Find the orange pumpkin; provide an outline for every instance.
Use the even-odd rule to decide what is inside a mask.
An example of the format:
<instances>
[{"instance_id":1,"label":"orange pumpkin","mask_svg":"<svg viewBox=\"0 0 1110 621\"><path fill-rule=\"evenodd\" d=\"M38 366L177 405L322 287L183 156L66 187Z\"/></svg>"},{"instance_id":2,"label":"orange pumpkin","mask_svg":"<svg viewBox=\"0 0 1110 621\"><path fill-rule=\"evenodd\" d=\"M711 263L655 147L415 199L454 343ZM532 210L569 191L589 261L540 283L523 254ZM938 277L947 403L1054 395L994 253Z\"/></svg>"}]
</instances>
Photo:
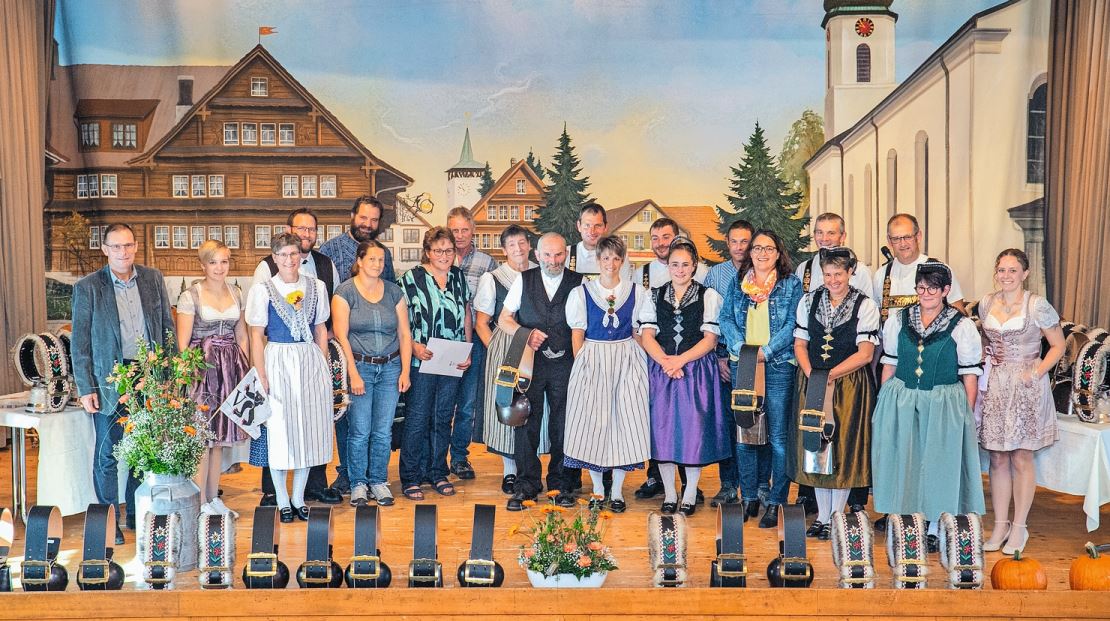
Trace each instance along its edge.
<instances>
[{"instance_id":1,"label":"orange pumpkin","mask_svg":"<svg viewBox=\"0 0 1110 621\"><path fill-rule=\"evenodd\" d=\"M1071 589L1076 590L1092 590L1105 591L1110 590L1110 556L1101 556L1100 551L1110 550L1110 546L1096 546L1089 541L1085 546L1086 554L1075 559L1072 564L1069 573L1069 578Z\"/></svg>"},{"instance_id":2,"label":"orange pumpkin","mask_svg":"<svg viewBox=\"0 0 1110 621\"><path fill-rule=\"evenodd\" d=\"M1042 565L1036 560L1029 558L1022 558L1020 550L1015 552L1012 558L1003 558L997 561L991 571L991 583L993 588L999 590L1047 590L1047 579Z\"/></svg>"}]
</instances>

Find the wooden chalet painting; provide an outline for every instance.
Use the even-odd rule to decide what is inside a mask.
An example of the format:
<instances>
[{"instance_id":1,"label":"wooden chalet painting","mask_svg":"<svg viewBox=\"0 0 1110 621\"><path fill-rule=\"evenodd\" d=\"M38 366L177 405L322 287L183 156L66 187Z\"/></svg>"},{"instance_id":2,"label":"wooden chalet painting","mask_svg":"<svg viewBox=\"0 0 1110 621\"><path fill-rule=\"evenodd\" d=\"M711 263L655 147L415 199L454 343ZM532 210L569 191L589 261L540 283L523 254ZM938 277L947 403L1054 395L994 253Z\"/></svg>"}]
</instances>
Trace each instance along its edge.
<instances>
[{"instance_id":1,"label":"wooden chalet painting","mask_svg":"<svg viewBox=\"0 0 1110 621\"><path fill-rule=\"evenodd\" d=\"M232 275L247 275L269 251L269 238L285 230L288 212L306 206L318 214L319 243L345 232L353 199L364 194L376 195L386 206L382 227L391 225L396 196L414 182L412 178L376 156L259 44L231 68L80 65L57 67L49 113L46 222L48 272L77 272L81 262L66 247L55 226L75 211L90 220L87 249L82 249L85 271L105 264L99 248L102 229L112 222L127 222L136 229L139 263L158 268L167 276L199 274L196 250L205 239L220 238L232 249Z\"/></svg>"},{"instance_id":2,"label":"wooden chalet painting","mask_svg":"<svg viewBox=\"0 0 1110 621\"><path fill-rule=\"evenodd\" d=\"M509 224L517 224L532 232L536 231L534 221L545 202L545 184L539 178L525 160L516 160L501 176L494 185L472 208L476 231L474 241L479 249L489 254L498 261L505 261L505 255L500 246L500 234Z\"/></svg>"}]
</instances>

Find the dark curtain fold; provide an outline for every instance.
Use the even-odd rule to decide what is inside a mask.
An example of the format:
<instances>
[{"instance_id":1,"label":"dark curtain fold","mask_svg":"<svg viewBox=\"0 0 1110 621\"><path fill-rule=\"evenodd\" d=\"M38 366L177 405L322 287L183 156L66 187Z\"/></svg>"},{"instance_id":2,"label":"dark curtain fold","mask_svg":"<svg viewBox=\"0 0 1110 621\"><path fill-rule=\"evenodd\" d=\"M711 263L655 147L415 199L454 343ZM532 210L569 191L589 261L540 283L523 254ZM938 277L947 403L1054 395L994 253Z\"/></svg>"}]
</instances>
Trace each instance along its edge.
<instances>
[{"instance_id":1,"label":"dark curtain fold","mask_svg":"<svg viewBox=\"0 0 1110 621\"><path fill-rule=\"evenodd\" d=\"M1048 120L1045 196L1046 256L1049 297L1062 316L1075 322L1102 327L1110 327L1110 246L1110 143L1110 2L1103 0L1052 0L1047 112Z\"/></svg>"}]
</instances>

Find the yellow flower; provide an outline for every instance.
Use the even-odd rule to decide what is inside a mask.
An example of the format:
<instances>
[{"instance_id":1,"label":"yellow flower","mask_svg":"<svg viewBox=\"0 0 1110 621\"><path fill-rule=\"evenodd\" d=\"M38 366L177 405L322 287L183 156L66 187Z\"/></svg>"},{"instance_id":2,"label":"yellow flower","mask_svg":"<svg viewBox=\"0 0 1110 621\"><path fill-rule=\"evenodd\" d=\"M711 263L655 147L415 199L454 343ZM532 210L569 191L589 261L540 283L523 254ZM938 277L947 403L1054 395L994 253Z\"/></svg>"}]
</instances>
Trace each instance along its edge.
<instances>
[{"instance_id":1,"label":"yellow flower","mask_svg":"<svg viewBox=\"0 0 1110 621\"><path fill-rule=\"evenodd\" d=\"M509 529L508 536L512 537L519 533L520 527L519 523L518 525L514 525Z\"/></svg>"},{"instance_id":2,"label":"yellow flower","mask_svg":"<svg viewBox=\"0 0 1110 621\"><path fill-rule=\"evenodd\" d=\"M134 427L134 423L128 422L124 428L124 432L126 433L130 433L133 429Z\"/></svg>"},{"instance_id":3,"label":"yellow flower","mask_svg":"<svg viewBox=\"0 0 1110 621\"><path fill-rule=\"evenodd\" d=\"M577 503L582 506L584 506L588 505L588 501L582 498L577 498Z\"/></svg>"},{"instance_id":4,"label":"yellow flower","mask_svg":"<svg viewBox=\"0 0 1110 621\"><path fill-rule=\"evenodd\" d=\"M184 428L185 433L191 436L195 436L197 432L195 428L191 426L186 425Z\"/></svg>"},{"instance_id":5,"label":"yellow flower","mask_svg":"<svg viewBox=\"0 0 1110 621\"><path fill-rule=\"evenodd\" d=\"M549 490L545 495L549 498L554 498L560 494L561 492L558 490Z\"/></svg>"},{"instance_id":6,"label":"yellow flower","mask_svg":"<svg viewBox=\"0 0 1110 621\"><path fill-rule=\"evenodd\" d=\"M592 493L591 492L590 497L590 498L596 500L603 500L604 496L600 494Z\"/></svg>"},{"instance_id":7,"label":"yellow flower","mask_svg":"<svg viewBox=\"0 0 1110 621\"><path fill-rule=\"evenodd\" d=\"M210 411L210 406L203 404L197 406L200 412L206 412Z\"/></svg>"},{"instance_id":8,"label":"yellow flower","mask_svg":"<svg viewBox=\"0 0 1110 621\"><path fill-rule=\"evenodd\" d=\"M599 518L606 520L612 519L615 515L610 511L604 510L599 513Z\"/></svg>"},{"instance_id":9,"label":"yellow flower","mask_svg":"<svg viewBox=\"0 0 1110 621\"><path fill-rule=\"evenodd\" d=\"M541 513L548 514L557 512L560 508L553 505L546 505L541 508Z\"/></svg>"},{"instance_id":10,"label":"yellow flower","mask_svg":"<svg viewBox=\"0 0 1110 621\"><path fill-rule=\"evenodd\" d=\"M536 506L536 502L533 500L524 500L523 502L522 500L522 506L530 508Z\"/></svg>"}]
</instances>

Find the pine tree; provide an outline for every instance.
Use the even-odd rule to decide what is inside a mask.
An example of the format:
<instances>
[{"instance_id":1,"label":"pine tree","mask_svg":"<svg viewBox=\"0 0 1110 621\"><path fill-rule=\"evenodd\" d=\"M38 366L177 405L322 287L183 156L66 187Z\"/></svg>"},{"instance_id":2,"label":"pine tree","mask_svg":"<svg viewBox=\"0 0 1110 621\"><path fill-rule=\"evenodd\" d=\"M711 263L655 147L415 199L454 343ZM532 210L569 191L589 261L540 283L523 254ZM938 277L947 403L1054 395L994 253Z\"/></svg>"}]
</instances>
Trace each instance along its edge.
<instances>
[{"instance_id":1,"label":"pine tree","mask_svg":"<svg viewBox=\"0 0 1110 621\"><path fill-rule=\"evenodd\" d=\"M482 196L484 196L492 189L495 182L489 162L487 161L481 176L480 186L479 191Z\"/></svg>"},{"instance_id":2,"label":"pine tree","mask_svg":"<svg viewBox=\"0 0 1110 621\"><path fill-rule=\"evenodd\" d=\"M540 181L544 181L546 177L546 174L540 159L536 157L530 147L530 150L526 159L528 164L537 175Z\"/></svg>"},{"instance_id":3,"label":"pine tree","mask_svg":"<svg viewBox=\"0 0 1110 621\"><path fill-rule=\"evenodd\" d=\"M534 222L539 233L554 232L561 234L567 240L568 246L581 240L575 225L582 207L589 199L586 189L589 185L589 178L582 175L579 159L575 154L565 123L564 129L560 137L555 155L552 160L553 166L546 171L551 183L546 188L545 205Z\"/></svg>"},{"instance_id":4,"label":"pine tree","mask_svg":"<svg viewBox=\"0 0 1110 621\"><path fill-rule=\"evenodd\" d=\"M802 197L800 193L792 191L782 178L780 169L769 151L763 130L757 122L754 131L744 149L744 157L738 166L731 168L730 193L725 195L731 207L731 211L716 207L722 240L711 240L712 248L722 256L728 257L727 244L723 240L732 222L742 218L748 220L758 229L768 229L780 235L794 263L808 256L803 249L810 244L810 236L804 232L808 230L809 217L795 215Z\"/></svg>"},{"instance_id":5,"label":"pine tree","mask_svg":"<svg viewBox=\"0 0 1110 621\"><path fill-rule=\"evenodd\" d=\"M820 148L824 143L824 130L822 117L811 110L806 109L798 120L793 123L785 139L779 158L782 176L791 190L802 193L802 199L797 210L801 215L808 213L810 198L809 178L804 169L804 165Z\"/></svg>"}]
</instances>

